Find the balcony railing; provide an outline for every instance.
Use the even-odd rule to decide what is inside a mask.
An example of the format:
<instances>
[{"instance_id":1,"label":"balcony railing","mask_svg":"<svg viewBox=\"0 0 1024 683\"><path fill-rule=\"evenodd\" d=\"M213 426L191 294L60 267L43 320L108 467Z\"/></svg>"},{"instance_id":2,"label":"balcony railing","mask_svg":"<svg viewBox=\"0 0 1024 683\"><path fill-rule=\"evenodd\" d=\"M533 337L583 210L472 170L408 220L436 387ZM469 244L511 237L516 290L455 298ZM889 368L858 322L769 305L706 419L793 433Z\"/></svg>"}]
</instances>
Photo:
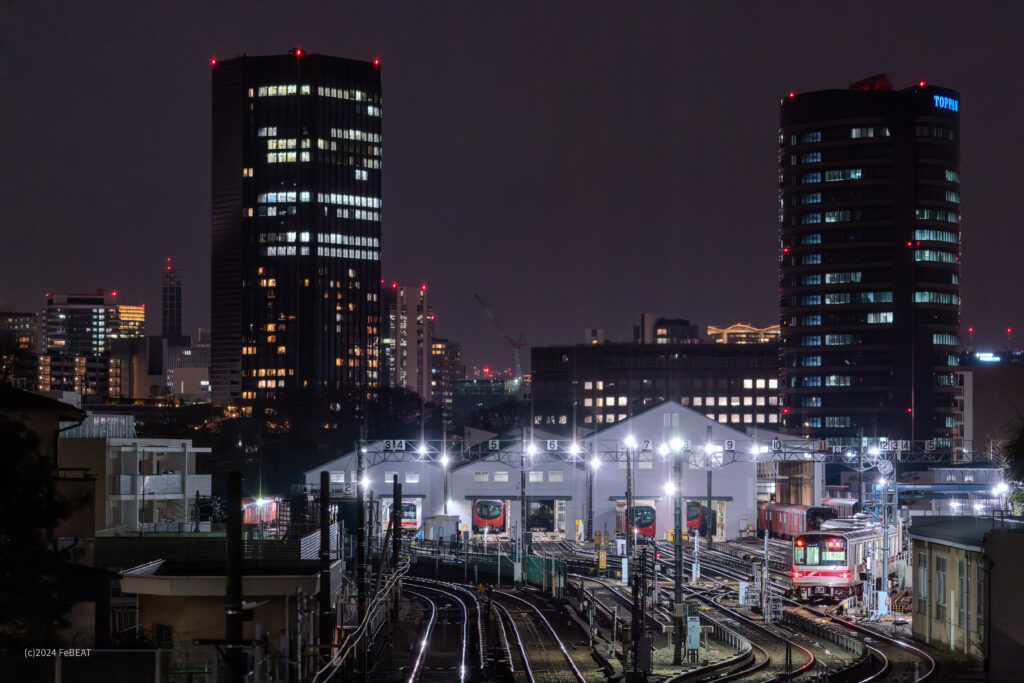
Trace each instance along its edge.
<instances>
[{"instance_id":1,"label":"balcony railing","mask_svg":"<svg viewBox=\"0 0 1024 683\"><path fill-rule=\"evenodd\" d=\"M197 491L199 496L211 496L211 475L199 474L184 475L185 480L183 490L183 474L163 474L161 475L116 475L112 488L111 495L180 495L195 496Z\"/></svg>"}]
</instances>

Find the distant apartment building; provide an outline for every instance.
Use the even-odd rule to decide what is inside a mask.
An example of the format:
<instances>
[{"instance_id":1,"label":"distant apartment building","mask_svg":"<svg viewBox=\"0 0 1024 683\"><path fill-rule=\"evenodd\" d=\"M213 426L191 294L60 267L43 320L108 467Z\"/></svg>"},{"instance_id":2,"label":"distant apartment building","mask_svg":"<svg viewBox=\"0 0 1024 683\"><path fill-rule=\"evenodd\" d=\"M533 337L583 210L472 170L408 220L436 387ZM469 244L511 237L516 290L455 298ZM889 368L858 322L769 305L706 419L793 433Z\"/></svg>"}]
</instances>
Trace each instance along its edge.
<instances>
[{"instance_id":1,"label":"distant apartment building","mask_svg":"<svg viewBox=\"0 0 1024 683\"><path fill-rule=\"evenodd\" d=\"M39 317L37 313L24 313L0 311L0 384L5 382L21 389L34 389L38 381L38 359L41 339Z\"/></svg>"},{"instance_id":2,"label":"distant apartment building","mask_svg":"<svg viewBox=\"0 0 1024 683\"><path fill-rule=\"evenodd\" d=\"M117 338L141 338L145 337L146 329L146 308L144 303L136 304L117 304L117 312L119 324L118 327Z\"/></svg>"},{"instance_id":3,"label":"distant apartment building","mask_svg":"<svg viewBox=\"0 0 1024 683\"><path fill-rule=\"evenodd\" d=\"M779 427L780 415L777 344L653 343L642 344L607 343L532 348L532 387L535 423L553 425L570 424L575 413L577 424L597 427L622 421L648 407L667 401L676 401L722 423L742 428L752 426Z\"/></svg>"},{"instance_id":4,"label":"distant apartment building","mask_svg":"<svg viewBox=\"0 0 1024 683\"><path fill-rule=\"evenodd\" d=\"M634 344L679 344L702 343L699 328L688 320L680 318L670 318L658 313L640 313L638 324L634 324Z\"/></svg>"},{"instance_id":5,"label":"distant apartment building","mask_svg":"<svg viewBox=\"0 0 1024 683\"><path fill-rule=\"evenodd\" d=\"M451 424L453 419L453 387L455 383L463 378L465 374L465 368L461 360L461 348L460 343L435 337L432 342L430 387L431 391L431 401L442 409L442 424Z\"/></svg>"},{"instance_id":6,"label":"distant apartment building","mask_svg":"<svg viewBox=\"0 0 1024 683\"><path fill-rule=\"evenodd\" d=\"M394 388L404 388L417 394L429 402L433 398L431 384L433 361L434 314L429 305L426 283L419 286L408 286L392 283L390 287L381 287L381 356L382 385Z\"/></svg>"},{"instance_id":7,"label":"distant apartment building","mask_svg":"<svg viewBox=\"0 0 1024 683\"><path fill-rule=\"evenodd\" d=\"M101 289L92 294L47 294L46 306L42 317L43 347L39 362L38 387L44 391L69 391L98 398L119 397L120 388L120 363L110 355L112 343L121 336L120 321L116 292L106 292Z\"/></svg>"},{"instance_id":8,"label":"distant apartment building","mask_svg":"<svg viewBox=\"0 0 1024 683\"><path fill-rule=\"evenodd\" d=\"M729 343L736 344L777 342L780 338L780 332L781 328L778 324L765 327L757 327L750 324L737 323L732 325L721 327L711 325L707 326L707 334L715 343Z\"/></svg>"}]
</instances>

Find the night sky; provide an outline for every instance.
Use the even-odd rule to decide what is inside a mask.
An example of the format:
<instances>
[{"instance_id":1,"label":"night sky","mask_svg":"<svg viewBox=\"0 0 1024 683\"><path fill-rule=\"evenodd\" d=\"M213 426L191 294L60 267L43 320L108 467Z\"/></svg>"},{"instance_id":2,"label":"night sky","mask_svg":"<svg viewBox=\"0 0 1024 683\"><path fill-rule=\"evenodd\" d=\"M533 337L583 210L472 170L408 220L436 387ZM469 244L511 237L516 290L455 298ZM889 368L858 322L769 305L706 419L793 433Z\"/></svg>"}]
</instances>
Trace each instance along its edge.
<instances>
[{"instance_id":1,"label":"night sky","mask_svg":"<svg viewBox=\"0 0 1024 683\"><path fill-rule=\"evenodd\" d=\"M158 332L161 263L170 255L184 272L186 329L208 326L210 253L210 57L285 53L297 44L311 52L382 62L384 101L384 278L430 287L440 335L462 341L466 363L509 365L510 352L472 297L478 291L512 332L535 344L579 342L584 327L603 327L611 338L627 339L634 314L648 310L690 318L694 323L777 322L777 136L779 100L788 92L842 87L874 73L887 72L898 89L922 80L961 91L964 325L975 325L979 344L1002 347L1007 325L1024 331L1022 248L1024 244L1024 124L1024 3L603 3L397 3L280 3L172 2L35 3L6 1L0 8L0 184L4 205L0 254L0 304L19 310L41 310L44 292L118 289L121 300L148 303L151 332Z\"/></svg>"}]
</instances>

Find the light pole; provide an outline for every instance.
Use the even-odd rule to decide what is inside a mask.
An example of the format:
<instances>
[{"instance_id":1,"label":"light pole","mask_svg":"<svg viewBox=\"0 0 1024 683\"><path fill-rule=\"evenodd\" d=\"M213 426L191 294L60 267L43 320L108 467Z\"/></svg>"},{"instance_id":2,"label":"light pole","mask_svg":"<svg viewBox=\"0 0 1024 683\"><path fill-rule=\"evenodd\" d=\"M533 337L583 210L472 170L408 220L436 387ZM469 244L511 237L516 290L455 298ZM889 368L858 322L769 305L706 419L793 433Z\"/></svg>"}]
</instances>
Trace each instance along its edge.
<instances>
[{"instance_id":1,"label":"light pole","mask_svg":"<svg viewBox=\"0 0 1024 683\"><path fill-rule=\"evenodd\" d=\"M587 471L587 537L589 541L594 541L593 516L593 500L594 478L601 463L596 454L591 457Z\"/></svg>"},{"instance_id":2,"label":"light pole","mask_svg":"<svg viewBox=\"0 0 1024 683\"><path fill-rule=\"evenodd\" d=\"M682 581L683 564L682 559L682 529L683 525L682 502L682 452L683 443L681 439L677 437L671 440L670 445L674 455L673 465L675 481L673 487L675 495L674 502L674 523L675 529L673 537L674 555L673 571L674 595L673 615L674 623L674 642L673 665L682 665L683 625L683 604Z\"/></svg>"},{"instance_id":3,"label":"light pole","mask_svg":"<svg viewBox=\"0 0 1024 683\"><path fill-rule=\"evenodd\" d=\"M443 453L440 459L440 462L442 466L443 478L443 511L444 515L448 516L448 500L449 496L448 483L448 472L447 467L449 463L449 459L447 453Z\"/></svg>"},{"instance_id":4,"label":"light pole","mask_svg":"<svg viewBox=\"0 0 1024 683\"><path fill-rule=\"evenodd\" d=\"M634 519L632 479L632 465L633 461L632 454L637 445L636 439L631 435L625 438L626 456L626 495L625 518L626 554L629 563L627 567L632 575L632 566L630 566L634 550L633 543L633 529Z\"/></svg>"}]
</instances>

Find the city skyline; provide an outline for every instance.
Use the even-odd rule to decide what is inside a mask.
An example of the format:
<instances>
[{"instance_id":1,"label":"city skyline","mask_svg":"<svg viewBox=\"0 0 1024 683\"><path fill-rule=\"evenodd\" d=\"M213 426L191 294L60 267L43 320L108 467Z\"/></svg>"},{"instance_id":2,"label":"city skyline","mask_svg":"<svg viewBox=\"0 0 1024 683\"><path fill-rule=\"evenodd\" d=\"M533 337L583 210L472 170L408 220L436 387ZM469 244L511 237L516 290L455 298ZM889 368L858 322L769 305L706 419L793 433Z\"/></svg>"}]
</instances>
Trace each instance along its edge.
<instances>
[{"instance_id":1,"label":"city skyline","mask_svg":"<svg viewBox=\"0 0 1024 683\"><path fill-rule=\"evenodd\" d=\"M170 255L184 277L184 329L209 325L209 60L247 54L283 54L299 44L309 52L367 60L379 57L388 101L383 131L388 171L384 191L382 278L428 283L443 334L461 342L467 365L510 366L512 352L471 297L478 291L511 333L535 345L579 342L586 327L603 327L612 339L627 339L635 314L648 309L686 317L700 325L774 321L777 315L776 266L777 106L786 93L837 87L885 71L898 89L925 80L959 89L963 99L964 327L974 326L979 345L997 349L1006 341L1005 328L1024 326L1024 314L1006 307L1007 294L1024 287L1024 275L1014 262L1022 239L1001 229L1013 223L1015 113L1021 95L1007 86L1024 68L1013 41L1022 9L927 5L928 11L880 5L848 18L821 8L779 14L776 7L646 9L630 11L610 5L546 8L541 23L533 6L495 15L482 8L355 8L317 13L262 11L239 23L232 10L194 6L114 10L71 8L54 14L16 7L2 9L9 32L5 91L24 95L0 105L0 124L7 130L40 130L40 135L14 136L2 180L14 199L7 247L0 256L0 302L16 310L41 310L45 291L90 291L99 285L118 289L154 308L159 301L158 264ZM982 38L985 49L964 47Z\"/></svg>"}]
</instances>

